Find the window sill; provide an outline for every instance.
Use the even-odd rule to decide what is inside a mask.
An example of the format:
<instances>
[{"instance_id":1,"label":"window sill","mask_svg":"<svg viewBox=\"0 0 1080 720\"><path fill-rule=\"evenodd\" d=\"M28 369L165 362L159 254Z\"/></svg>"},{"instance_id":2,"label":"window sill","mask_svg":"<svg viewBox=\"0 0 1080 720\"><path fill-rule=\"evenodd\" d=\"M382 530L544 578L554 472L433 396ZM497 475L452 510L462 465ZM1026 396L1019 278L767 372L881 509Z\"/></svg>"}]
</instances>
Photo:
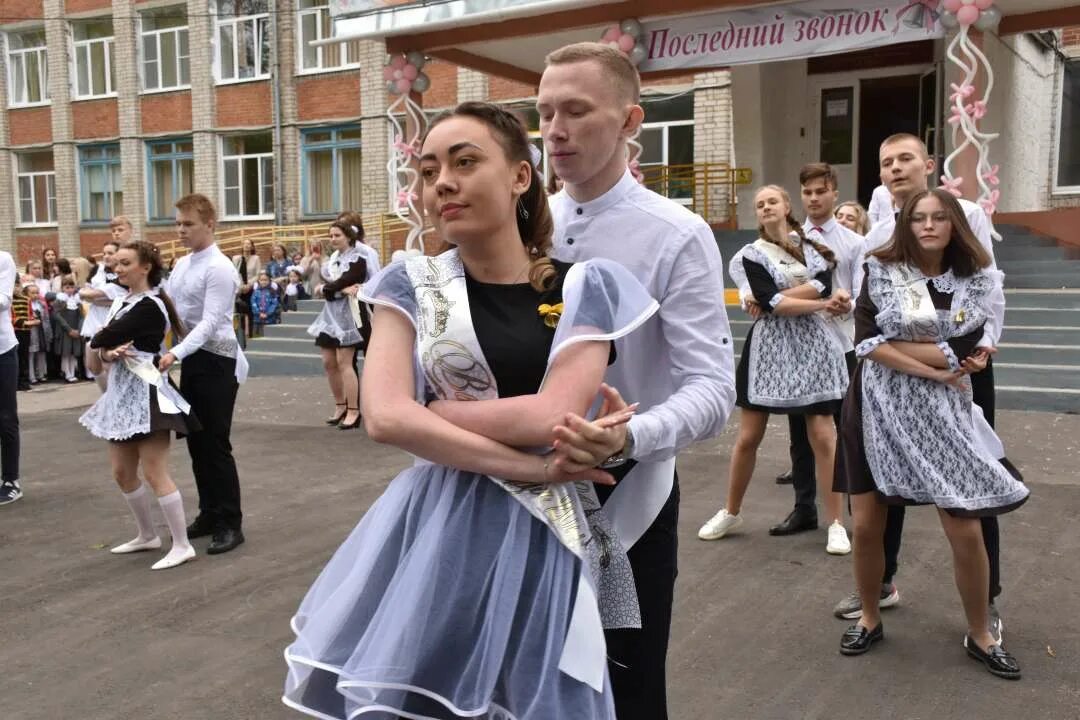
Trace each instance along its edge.
<instances>
[{"instance_id":1,"label":"window sill","mask_svg":"<svg viewBox=\"0 0 1080 720\"><path fill-rule=\"evenodd\" d=\"M190 84L184 85L166 88L144 89L140 90L140 95L154 95L187 91L190 91L192 86Z\"/></svg>"},{"instance_id":2,"label":"window sill","mask_svg":"<svg viewBox=\"0 0 1080 720\"><path fill-rule=\"evenodd\" d=\"M51 99L46 101L31 103L8 104L8 109L10 110L30 108L47 107L52 105Z\"/></svg>"},{"instance_id":3,"label":"window sill","mask_svg":"<svg viewBox=\"0 0 1080 720\"><path fill-rule=\"evenodd\" d=\"M171 227L175 225L175 218L152 218L145 221L145 225L148 227Z\"/></svg>"},{"instance_id":4,"label":"window sill","mask_svg":"<svg viewBox=\"0 0 1080 720\"><path fill-rule=\"evenodd\" d=\"M119 95L115 92L102 95L72 96L71 102L76 102L92 100L111 99L116 99Z\"/></svg>"},{"instance_id":5,"label":"window sill","mask_svg":"<svg viewBox=\"0 0 1080 720\"><path fill-rule=\"evenodd\" d=\"M236 79L215 79L215 86L221 86L236 85L270 80L271 75L268 74L255 77Z\"/></svg>"},{"instance_id":6,"label":"window sill","mask_svg":"<svg viewBox=\"0 0 1080 720\"><path fill-rule=\"evenodd\" d=\"M295 74L296 77L308 77L320 75L332 74L358 70L362 69L362 64L358 63L329 68L316 68L298 69Z\"/></svg>"},{"instance_id":7,"label":"window sill","mask_svg":"<svg viewBox=\"0 0 1080 720\"><path fill-rule=\"evenodd\" d=\"M1062 187L1055 187L1051 192L1052 197L1067 197L1080 195L1080 186L1064 186Z\"/></svg>"},{"instance_id":8,"label":"window sill","mask_svg":"<svg viewBox=\"0 0 1080 720\"><path fill-rule=\"evenodd\" d=\"M15 229L18 230L48 229L52 228L54 229L58 227L58 222L49 222L47 223L19 223L15 225Z\"/></svg>"},{"instance_id":9,"label":"window sill","mask_svg":"<svg viewBox=\"0 0 1080 720\"><path fill-rule=\"evenodd\" d=\"M268 215L236 216L221 216L221 222L237 222L268 221L274 221L274 214L270 214Z\"/></svg>"}]
</instances>

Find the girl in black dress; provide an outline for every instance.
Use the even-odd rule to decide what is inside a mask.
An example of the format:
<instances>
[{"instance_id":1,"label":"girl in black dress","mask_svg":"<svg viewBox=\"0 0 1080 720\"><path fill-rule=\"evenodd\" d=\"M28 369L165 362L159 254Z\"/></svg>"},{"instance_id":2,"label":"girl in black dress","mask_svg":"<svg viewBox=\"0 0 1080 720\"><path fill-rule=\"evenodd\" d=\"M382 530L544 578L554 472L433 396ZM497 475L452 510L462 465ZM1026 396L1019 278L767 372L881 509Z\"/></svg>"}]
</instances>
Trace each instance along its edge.
<instances>
[{"instance_id":1,"label":"girl in black dress","mask_svg":"<svg viewBox=\"0 0 1080 720\"><path fill-rule=\"evenodd\" d=\"M106 392L79 420L94 436L108 440L113 474L136 520L138 531L136 538L111 549L113 554L124 554L161 548L161 543L151 520L150 497L138 477L139 465L158 500L172 536L172 550L151 567L155 570L171 568L195 558L195 551L188 541L182 498L168 471L168 455L172 431L181 436L194 428L195 419L185 415L190 408L166 376L161 375L156 368L165 335L171 326L179 336L183 334L182 326L168 297L159 289L163 268L157 246L143 240L130 243L117 250L114 266L120 283L129 289L127 295L114 301L105 325L92 337L89 352L98 355L110 374Z\"/></svg>"}]
</instances>

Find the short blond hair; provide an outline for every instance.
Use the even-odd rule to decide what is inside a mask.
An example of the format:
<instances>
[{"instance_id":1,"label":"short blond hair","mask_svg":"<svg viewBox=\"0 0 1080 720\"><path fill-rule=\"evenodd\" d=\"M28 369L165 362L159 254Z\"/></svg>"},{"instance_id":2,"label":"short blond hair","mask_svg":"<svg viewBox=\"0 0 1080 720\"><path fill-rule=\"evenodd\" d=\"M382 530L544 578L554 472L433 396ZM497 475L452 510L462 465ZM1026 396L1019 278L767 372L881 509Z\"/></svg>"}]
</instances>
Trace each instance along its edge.
<instances>
[{"instance_id":1,"label":"short blond hair","mask_svg":"<svg viewBox=\"0 0 1080 720\"><path fill-rule=\"evenodd\" d=\"M923 140L914 134L901 132L891 135L881 142L879 150L887 146L902 142L914 142L919 147L924 158L929 158L928 148Z\"/></svg>"},{"instance_id":2,"label":"short blond hair","mask_svg":"<svg viewBox=\"0 0 1080 720\"><path fill-rule=\"evenodd\" d=\"M111 229L115 227L125 226L130 230L134 229L131 221L126 215L117 215L110 220L109 227Z\"/></svg>"},{"instance_id":3,"label":"short blond hair","mask_svg":"<svg viewBox=\"0 0 1080 720\"><path fill-rule=\"evenodd\" d=\"M213 203L207 196L198 193L194 193L181 197L175 204L175 208L184 212L194 212L204 224L217 221L217 212Z\"/></svg>"},{"instance_id":4,"label":"short blond hair","mask_svg":"<svg viewBox=\"0 0 1080 720\"><path fill-rule=\"evenodd\" d=\"M605 72L606 76L610 77L617 92L635 105L640 102L640 77L636 69L625 54L612 46L597 42L579 42L558 49L548 54L545 59L546 66L561 65L590 61L598 63Z\"/></svg>"}]
</instances>

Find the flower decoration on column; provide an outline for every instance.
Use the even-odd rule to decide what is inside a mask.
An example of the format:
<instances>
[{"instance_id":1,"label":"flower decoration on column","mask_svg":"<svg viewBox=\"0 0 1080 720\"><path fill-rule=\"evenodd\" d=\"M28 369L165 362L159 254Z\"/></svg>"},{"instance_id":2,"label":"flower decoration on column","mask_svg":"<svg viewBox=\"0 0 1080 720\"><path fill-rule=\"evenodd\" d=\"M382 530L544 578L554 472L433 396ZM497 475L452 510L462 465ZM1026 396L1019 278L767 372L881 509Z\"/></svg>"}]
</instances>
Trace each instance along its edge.
<instances>
[{"instance_id":1,"label":"flower decoration on column","mask_svg":"<svg viewBox=\"0 0 1080 720\"><path fill-rule=\"evenodd\" d=\"M422 94L430 88L430 78L421 71L427 60L422 52L415 51L407 53L388 56L383 72L389 94L397 96L387 109L387 114L394 129L394 136L391 154L387 167L392 193L395 199L393 213L410 227L405 243L406 252L414 254L424 252L423 237L427 231L423 222L423 217L416 205L418 199L419 174L415 166L421 140L427 126L427 118L421 106L411 98L413 92ZM398 118L403 113L408 120L404 123Z\"/></svg>"},{"instance_id":2,"label":"flower decoration on column","mask_svg":"<svg viewBox=\"0 0 1080 720\"><path fill-rule=\"evenodd\" d=\"M645 44L644 31L640 22L635 19L627 19L606 29L601 37L600 43L614 47L626 55L635 68L649 56ZM642 152L643 148L638 139L641 132L640 128L628 142L627 155L628 167L636 180L640 183L644 183L644 176L640 168L639 158Z\"/></svg>"},{"instance_id":3,"label":"flower decoration on column","mask_svg":"<svg viewBox=\"0 0 1080 720\"><path fill-rule=\"evenodd\" d=\"M963 178L955 176L952 169L954 161L969 147L978 153L977 171L978 203L990 216L996 211L1000 196L997 165L991 165L989 159L989 145L999 134L980 131L979 122L985 117L994 82L993 70L987 58L969 36L971 27L984 31L993 31L1002 19L1001 11L993 4L993 0L943 0L939 20L946 29L959 29L954 38L949 42L946 53L949 60L964 73L960 83L951 85L949 123L952 127L953 151L946 158L943 165L942 186L959 197ZM980 96L976 98L975 80L981 69L985 76L985 87ZM995 230L995 238L1001 239Z\"/></svg>"}]
</instances>

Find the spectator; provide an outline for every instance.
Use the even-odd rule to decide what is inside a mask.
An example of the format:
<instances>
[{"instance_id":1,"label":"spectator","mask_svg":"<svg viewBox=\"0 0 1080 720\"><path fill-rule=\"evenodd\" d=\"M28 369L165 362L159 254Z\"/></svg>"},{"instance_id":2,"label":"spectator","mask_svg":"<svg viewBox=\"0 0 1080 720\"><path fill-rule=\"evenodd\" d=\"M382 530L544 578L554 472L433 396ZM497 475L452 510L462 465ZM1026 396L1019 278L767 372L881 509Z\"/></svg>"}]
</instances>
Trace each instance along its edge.
<instances>
[{"instance_id":1,"label":"spectator","mask_svg":"<svg viewBox=\"0 0 1080 720\"><path fill-rule=\"evenodd\" d=\"M265 324L279 324L281 308L278 296L277 286L272 283L269 274L265 271L258 274L257 285L251 293L250 303L253 326L252 337L262 337Z\"/></svg>"},{"instance_id":2,"label":"spectator","mask_svg":"<svg viewBox=\"0 0 1080 720\"><path fill-rule=\"evenodd\" d=\"M53 335L54 353L60 357L59 368L66 382L73 383L78 381L78 370L79 360L83 354L83 343L81 335L82 320L81 303L77 291L75 279L71 274L62 277L61 292L57 294L53 306L54 331Z\"/></svg>"},{"instance_id":3,"label":"spectator","mask_svg":"<svg viewBox=\"0 0 1080 720\"><path fill-rule=\"evenodd\" d=\"M62 292L62 285L65 278L72 275L72 268L70 262L65 258L58 258L54 264L55 272L51 279L51 284L50 291L54 294Z\"/></svg>"},{"instance_id":4,"label":"spectator","mask_svg":"<svg viewBox=\"0 0 1080 720\"><path fill-rule=\"evenodd\" d=\"M30 313L30 305L24 288L32 286L32 283L24 283L21 279L14 284L10 313L13 326L18 346L18 372L17 391L29 391L31 387L29 380L29 357L30 335L35 322Z\"/></svg>"},{"instance_id":5,"label":"spectator","mask_svg":"<svg viewBox=\"0 0 1080 720\"><path fill-rule=\"evenodd\" d=\"M50 281L60 273L57 266L58 256L57 251L51 248L43 249L42 256L42 276Z\"/></svg>"},{"instance_id":6,"label":"spectator","mask_svg":"<svg viewBox=\"0 0 1080 720\"><path fill-rule=\"evenodd\" d=\"M284 310L289 311L294 311L298 309L298 301L309 299L310 297L304 284L300 270L295 266L291 266L287 275L287 281L284 292L283 303Z\"/></svg>"},{"instance_id":7,"label":"spectator","mask_svg":"<svg viewBox=\"0 0 1080 720\"><path fill-rule=\"evenodd\" d=\"M266 267L266 271L272 281L279 289L283 289L287 281L287 276L288 268L293 264L289 257L285 246L279 243L274 243L271 247L271 258Z\"/></svg>"},{"instance_id":8,"label":"spectator","mask_svg":"<svg viewBox=\"0 0 1080 720\"><path fill-rule=\"evenodd\" d=\"M320 272L324 259L322 244L320 240L313 240L309 244L307 253L300 260L297 264L308 295L314 298L316 285L322 282Z\"/></svg>"},{"instance_id":9,"label":"spectator","mask_svg":"<svg viewBox=\"0 0 1080 720\"><path fill-rule=\"evenodd\" d=\"M243 312L247 319L248 325L248 337L253 331L252 322L251 297L258 276L261 271L261 260L258 255L254 242L250 238L245 238L242 243L242 253L231 258L240 276L241 282L238 297L237 310Z\"/></svg>"},{"instance_id":10,"label":"spectator","mask_svg":"<svg viewBox=\"0 0 1080 720\"><path fill-rule=\"evenodd\" d=\"M871 225L867 212L858 202L852 201L848 201L838 205L834 213L835 218L840 224L858 234L864 236L868 233Z\"/></svg>"},{"instance_id":11,"label":"spectator","mask_svg":"<svg viewBox=\"0 0 1080 720\"><path fill-rule=\"evenodd\" d=\"M30 260L26 266L26 274L29 275L33 284L37 286L39 293L43 296L51 291L51 281L44 276L42 261L36 260Z\"/></svg>"},{"instance_id":12,"label":"spectator","mask_svg":"<svg viewBox=\"0 0 1080 720\"><path fill-rule=\"evenodd\" d=\"M31 319L29 323L30 329L28 352L28 363L29 381L31 385L47 381L47 357L52 345L52 332L49 309L45 297L39 290L37 284L29 284L24 289L26 293Z\"/></svg>"}]
</instances>

